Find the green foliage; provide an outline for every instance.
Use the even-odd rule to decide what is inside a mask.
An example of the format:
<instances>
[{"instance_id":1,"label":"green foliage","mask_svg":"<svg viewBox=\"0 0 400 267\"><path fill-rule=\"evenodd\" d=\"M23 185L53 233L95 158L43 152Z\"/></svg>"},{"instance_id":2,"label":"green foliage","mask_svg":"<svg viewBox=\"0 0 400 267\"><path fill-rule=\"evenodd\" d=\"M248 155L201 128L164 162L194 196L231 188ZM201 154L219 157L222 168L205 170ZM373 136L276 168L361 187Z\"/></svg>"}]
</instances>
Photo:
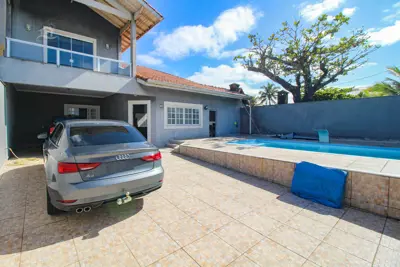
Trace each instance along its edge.
<instances>
[{"instance_id":1,"label":"green foliage","mask_svg":"<svg viewBox=\"0 0 400 267\"><path fill-rule=\"evenodd\" d=\"M313 97L313 101L337 100L348 99L353 99L361 97L358 95L350 94L353 90L353 88L335 88L331 87L329 88L325 88L320 90L315 93Z\"/></svg>"},{"instance_id":2,"label":"green foliage","mask_svg":"<svg viewBox=\"0 0 400 267\"><path fill-rule=\"evenodd\" d=\"M259 96L258 97L260 104L266 104L270 105L272 104L276 104L276 100L275 100L280 90L281 89L272 83L268 83L266 86L262 86L260 87L264 90L259 92Z\"/></svg>"},{"instance_id":3,"label":"green foliage","mask_svg":"<svg viewBox=\"0 0 400 267\"><path fill-rule=\"evenodd\" d=\"M385 82L381 82L374 85L366 90L365 90L368 95L373 96L383 96L400 95L400 81L397 80L392 78L387 78ZM387 68L389 72L397 78L400 78L400 69L397 67L390 67L388 68Z\"/></svg>"},{"instance_id":4,"label":"green foliage","mask_svg":"<svg viewBox=\"0 0 400 267\"><path fill-rule=\"evenodd\" d=\"M300 21L294 21L291 25L287 22L282 22L282 28L266 39L264 39L257 34L250 34L249 39L252 45L246 56L237 56L234 60L240 60L243 66L250 71L261 73L293 94L295 102L306 101L311 101L315 92L338 80L338 77L346 75L351 71L359 67L367 62L367 56L379 47L370 44L368 34L362 29L355 30L346 36L339 38L335 37L342 27L349 23L350 18L340 13L333 20L329 20L327 15L320 16L316 22L309 27L304 27ZM301 90L304 90L304 96L301 95Z\"/></svg>"}]
</instances>

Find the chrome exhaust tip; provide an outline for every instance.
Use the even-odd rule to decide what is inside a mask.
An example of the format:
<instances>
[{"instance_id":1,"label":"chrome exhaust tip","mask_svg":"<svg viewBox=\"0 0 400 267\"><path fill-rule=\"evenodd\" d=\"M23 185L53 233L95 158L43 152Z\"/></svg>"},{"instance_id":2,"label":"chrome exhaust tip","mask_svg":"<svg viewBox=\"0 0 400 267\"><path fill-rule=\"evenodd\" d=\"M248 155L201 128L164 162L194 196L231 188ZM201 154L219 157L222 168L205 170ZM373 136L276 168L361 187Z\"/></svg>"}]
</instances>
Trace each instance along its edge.
<instances>
[{"instance_id":1,"label":"chrome exhaust tip","mask_svg":"<svg viewBox=\"0 0 400 267\"><path fill-rule=\"evenodd\" d=\"M80 214L81 213L85 210L82 208L77 208L76 211L76 213Z\"/></svg>"},{"instance_id":2,"label":"chrome exhaust tip","mask_svg":"<svg viewBox=\"0 0 400 267\"><path fill-rule=\"evenodd\" d=\"M89 206L85 207L83 209L84 212L90 212L91 211L91 207Z\"/></svg>"}]
</instances>

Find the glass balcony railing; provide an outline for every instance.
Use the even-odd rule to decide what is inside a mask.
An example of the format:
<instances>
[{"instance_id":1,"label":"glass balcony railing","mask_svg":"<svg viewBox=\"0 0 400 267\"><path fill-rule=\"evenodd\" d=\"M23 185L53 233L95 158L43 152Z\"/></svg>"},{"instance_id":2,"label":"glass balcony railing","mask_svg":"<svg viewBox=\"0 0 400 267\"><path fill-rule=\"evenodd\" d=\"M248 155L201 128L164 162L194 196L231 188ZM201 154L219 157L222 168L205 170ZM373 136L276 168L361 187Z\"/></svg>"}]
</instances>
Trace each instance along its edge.
<instances>
[{"instance_id":1,"label":"glass balcony railing","mask_svg":"<svg viewBox=\"0 0 400 267\"><path fill-rule=\"evenodd\" d=\"M96 56L89 54L59 48L36 43L10 38L7 37L7 50L6 55L9 57L32 61L40 62L50 64L54 64L58 66L65 66L90 70L98 72L114 74L127 76L131 76L131 64L123 61L107 58Z\"/></svg>"}]
</instances>

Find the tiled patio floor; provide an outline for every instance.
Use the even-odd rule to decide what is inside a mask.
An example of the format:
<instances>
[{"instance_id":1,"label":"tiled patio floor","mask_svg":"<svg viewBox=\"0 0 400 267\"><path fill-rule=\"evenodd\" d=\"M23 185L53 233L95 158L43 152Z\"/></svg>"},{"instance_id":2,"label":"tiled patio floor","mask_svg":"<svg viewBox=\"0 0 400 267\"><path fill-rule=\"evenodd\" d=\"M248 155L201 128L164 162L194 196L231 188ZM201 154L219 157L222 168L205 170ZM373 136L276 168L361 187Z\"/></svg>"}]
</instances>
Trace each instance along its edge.
<instances>
[{"instance_id":1,"label":"tiled patio floor","mask_svg":"<svg viewBox=\"0 0 400 267\"><path fill-rule=\"evenodd\" d=\"M352 209L335 210L295 197L286 188L242 174L176 155L164 151L165 182L162 189L132 203L118 207L113 202L86 214L65 214L55 217L46 216L43 170L40 160L24 166L9 166L4 168L0 183L0 266L199 266L396 266L400 266L400 222Z\"/></svg>"}]
</instances>

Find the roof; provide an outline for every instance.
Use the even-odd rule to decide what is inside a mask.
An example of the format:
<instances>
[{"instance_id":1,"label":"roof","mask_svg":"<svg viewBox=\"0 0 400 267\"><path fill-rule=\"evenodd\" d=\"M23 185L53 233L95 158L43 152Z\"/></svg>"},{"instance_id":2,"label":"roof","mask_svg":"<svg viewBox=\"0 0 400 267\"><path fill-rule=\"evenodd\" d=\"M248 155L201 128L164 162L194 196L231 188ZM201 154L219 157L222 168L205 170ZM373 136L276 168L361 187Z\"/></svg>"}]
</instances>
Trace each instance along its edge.
<instances>
[{"instance_id":1,"label":"roof","mask_svg":"<svg viewBox=\"0 0 400 267\"><path fill-rule=\"evenodd\" d=\"M136 77L145 81L150 80L157 81L174 84L184 86L194 87L196 88L225 93L237 95L244 95L237 92L233 92L225 88L202 84L191 81L187 79L183 78L170 74L156 70L142 66L137 66L136 73Z\"/></svg>"},{"instance_id":2,"label":"roof","mask_svg":"<svg viewBox=\"0 0 400 267\"><path fill-rule=\"evenodd\" d=\"M122 6L121 8L125 9L132 14L137 13L136 22L136 39L139 39L146 33L160 22L163 20L163 16L154 8L144 0L95 0L95 1L110 7ZM125 18L123 18L105 11L90 7L94 11L103 17L120 30L121 38L121 51L123 52L130 47L130 21ZM111 4L114 3L114 6Z\"/></svg>"}]
</instances>

